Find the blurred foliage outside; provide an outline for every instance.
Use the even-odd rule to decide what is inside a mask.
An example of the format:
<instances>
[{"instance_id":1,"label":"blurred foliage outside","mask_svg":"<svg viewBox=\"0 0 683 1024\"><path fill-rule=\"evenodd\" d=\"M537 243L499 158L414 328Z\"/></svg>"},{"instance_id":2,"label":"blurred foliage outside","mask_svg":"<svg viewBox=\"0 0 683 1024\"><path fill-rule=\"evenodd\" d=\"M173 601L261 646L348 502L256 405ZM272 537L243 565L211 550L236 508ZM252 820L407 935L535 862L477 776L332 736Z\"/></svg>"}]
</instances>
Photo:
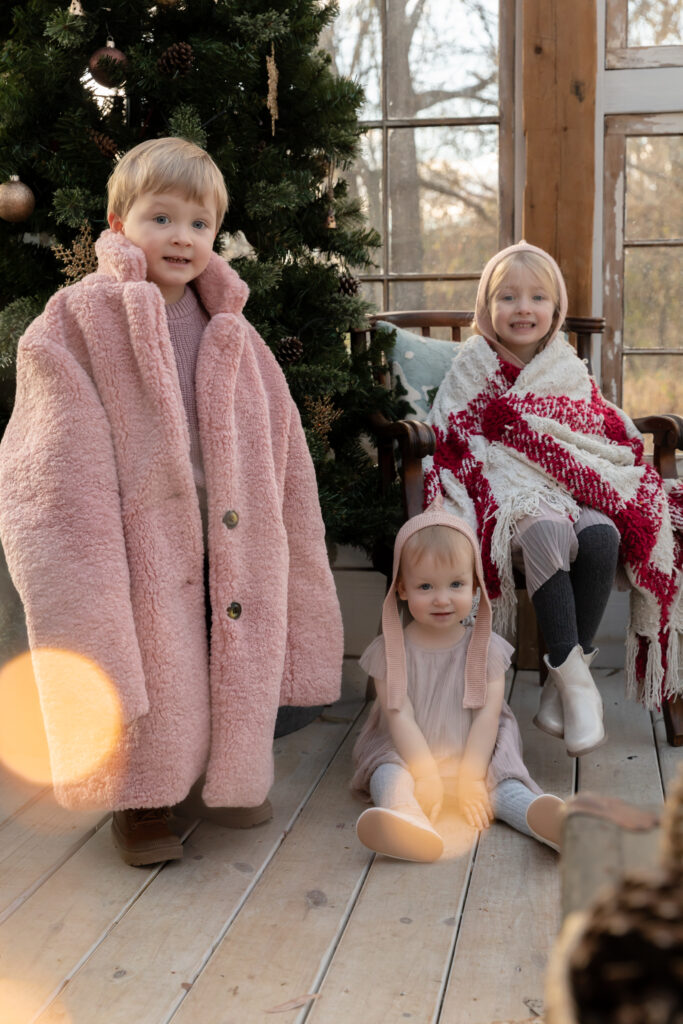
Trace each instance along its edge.
<instances>
[{"instance_id":1,"label":"blurred foliage outside","mask_svg":"<svg viewBox=\"0 0 683 1024\"><path fill-rule=\"evenodd\" d=\"M627 15L627 37L629 46L654 46L678 44L683 43L683 6L679 0L628 0Z\"/></svg>"}]
</instances>

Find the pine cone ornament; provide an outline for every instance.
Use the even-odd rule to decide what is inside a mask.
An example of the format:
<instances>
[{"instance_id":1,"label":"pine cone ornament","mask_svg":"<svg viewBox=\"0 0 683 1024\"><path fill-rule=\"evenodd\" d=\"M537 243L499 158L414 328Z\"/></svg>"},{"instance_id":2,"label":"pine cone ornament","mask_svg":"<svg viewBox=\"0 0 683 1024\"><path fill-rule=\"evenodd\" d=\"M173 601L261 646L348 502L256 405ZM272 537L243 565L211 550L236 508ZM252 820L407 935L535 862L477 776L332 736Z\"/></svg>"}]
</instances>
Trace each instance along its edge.
<instances>
[{"instance_id":1,"label":"pine cone ornament","mask_svg":"<svg viewBox=\"0 0 683 1024\"><path fill-rule=\"evenodd\" d=\"M359 280L351 275L342 275L339 279L339 290L341 294L348 297L352 297L358 294L360 284Z\"/></svg>"},{"instance_id":2,"label":"pine cone ornament","mask_svg":"<svg viewBox=\"0 0 683 1024\"><path fill-rule=\"evenodd\" d=\"M171 45L162 53L157 62L157 68L159 72L171 76L175 74L184 75L188 73L192 68L194 60L194 53L191 44L184 42L176 42Z\"/></svg>"},{"instance_id":3,"label":"pine cone ornament","mask_svg":"<svg viewBox=\"0 0 683 1024\"><path fill-rule=\"evenodd\" d=\"M118 151L118 147L112 138L101 132L91 129L90 136L93 142L104 156L109 159L113 159L116 155Z\"/></svg>"},{"instance_id":4,"label":"pine cone ornament","mask_svg":"<svg viewBox=\"0 0 683 1024\"><path fill-rule=\"evenodd\" d=\"M683 976L683 890L680 885L680 875L663 872L657 878L632 876L625 879L593 908L586 928L570 959L569 970L578 1019L583 1024L666 1024L683 1019Z\"/></svg>"},{"instance_id":5,"label":"pine cone ornament","mask_svg":"<svg viewBox=\"0 0 683 1024\"><path fill-rule=\"evenodd\" d=\"M298 361L301 357L303 353L303 346L301 340L296 336L289 336L281 339L277 346L276 356L281 365L290 365Z\"/></svg>"},{"instance_id":6,"label":"pine cone ornament","mask_svg":"<svg viewBox=\"0 0 683 1024\"><path fill-rule=\"evenodd\" d=\"M676 779L667 798L662 824L662 862L665 869L673 873L678 872L681 887L683 887L683 765L680 765Z\"/></svg>"}]
</instances>

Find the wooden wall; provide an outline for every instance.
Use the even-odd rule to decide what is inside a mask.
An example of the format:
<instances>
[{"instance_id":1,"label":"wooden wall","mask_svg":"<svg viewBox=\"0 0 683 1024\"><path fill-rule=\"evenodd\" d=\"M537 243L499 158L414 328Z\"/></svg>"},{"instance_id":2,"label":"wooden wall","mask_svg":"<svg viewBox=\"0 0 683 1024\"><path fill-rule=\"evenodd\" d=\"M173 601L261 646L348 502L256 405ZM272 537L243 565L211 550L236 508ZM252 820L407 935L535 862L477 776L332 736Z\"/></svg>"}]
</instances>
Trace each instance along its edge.
<instances>
[{"instance_id":1,"label":"wooden wall","mask_svg":"<svg viewBox=\"0 0 683 1024\"><path fill-rule=\"evenodd\" d=\"M567 284L570 314L592 316L592 268L595 142L595 99L597 60L596 0L523 0L524 29L523 46L523 109L526 151L523 222L523 238L551 253L561 266Z\"/></svg>"}]
</instances>

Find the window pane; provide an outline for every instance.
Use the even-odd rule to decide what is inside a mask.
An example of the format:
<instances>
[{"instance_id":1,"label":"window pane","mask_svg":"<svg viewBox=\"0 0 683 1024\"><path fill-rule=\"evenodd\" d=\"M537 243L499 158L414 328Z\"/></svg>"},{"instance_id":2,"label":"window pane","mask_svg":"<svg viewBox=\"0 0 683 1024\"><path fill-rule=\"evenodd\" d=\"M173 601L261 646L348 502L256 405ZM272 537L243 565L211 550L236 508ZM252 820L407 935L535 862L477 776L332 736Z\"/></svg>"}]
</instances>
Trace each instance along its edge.
<instances>
[{"instance_id":1,"label":"window pane","mask_svg":"<svg viewBox=\"0 0 683 1024\"><path fill-rule=\"evenodd\" d=\"M391 282L389 286L390 304L392 309L397 310L421 309L442 310L473 311L475 302L478 281L457 281Z\"/></svg>"},{"instance_id":2,"label":"window pane","mask_svg":"<svg viewBox=\"0 0 683 1024\"><path fill-rule=\"evenodd\" d=\"M383 295L382 286L380 282L375 282L363 281L361 283L360 294L362 298L369 302L371 302L377 311L382 311L384 307L382 295Z\"/></svg>"},{"instance_id":3,"label":"window pane","mask_svg":"<svg viewBox=\"0 0 683 1024\"><path fill-rule=\"evenodd\" d=\"M341 173L348 183L350 196L360 200L369 225L383 235L382 209L383 193L382 162L382 129L370 129L361 137L358 157L352 168ZM384 247L373 252L373 261L378 265L377 269L383 270Z\"/></svg>"},{"instance_id":4,"label":"window pane","mask_svg":"<svg viewBox=\"0 0 683 1024\"><path fill-rule=\"evenodd\" d=\"M498 126L474 126L470 127L432 127L391 130L389 138L390 268L393 273L419 272L478 272L498 247Z\"/></svg>"},{"instance_id":5,"label":"window pane","mask_svg":"<svg viewBox=\"0 0 683 1024\"><path fill-rule=\"evenodd\" d=\"M335 73L358 80L365 90L365 102L359 114L362 120L373 120L381 117L381 93L380 89L382 48L379 9L376 0L338 0L339 15L321 34L320 45L332 55Z\"/></svg>"},{"instance_id":6,"label":"window pane","mask_svg":"<svg viewBox=\"0 0 683 1024\"><path fill-rule=\"evenodd\" d=\"M626 239L683 238L683 135L668 136L648 136L626 138Z\"/></svg>"},{"instance_id":7,"label":"window pane","mask_svg":"<svg viewBox=\"0 0 683 1024\"><path fill-rule=\"evenodd\" d=\"M680 411L683 406L683 358L675 355L649 356L626 355L624 359L623 409L633 418L645 415Z\"/></svg>"},{"instance_id":8,"label":"window pane","mask_svg":"<svg viewBox=\"0 0 683 1024\"><path fill-rule=\"evenodd\" d=\"M683 10L680 0L628 0L628 45L633 47L638 46L652 46L683 43Z\"/></svg>"},{"instance_id":9,"label":"window pane","mask_svg":"<svg viewBox=\"0 0 683 1024\"><path fill-rule=\"evenodd\" d=\"M628 248L625 254L624 289L624 346L628 348L683 348L683 337L680 330L680 312L683 302L683 248L666 247ZM679 372L683 371L683 362L679 366Z\"/></svg>"},{"instance_id":10,"label":"window pane","mask_svg":"<svg viewBox=\"0 0 683 1024\"><path fill-rule=\"evenodd\" d=\"M423 4L418 0L387 0L388 36L387 75L388 116L396 118L421 117L472 117L498 114L498 0L454 0Z\"/></svg>"}]
</instances>

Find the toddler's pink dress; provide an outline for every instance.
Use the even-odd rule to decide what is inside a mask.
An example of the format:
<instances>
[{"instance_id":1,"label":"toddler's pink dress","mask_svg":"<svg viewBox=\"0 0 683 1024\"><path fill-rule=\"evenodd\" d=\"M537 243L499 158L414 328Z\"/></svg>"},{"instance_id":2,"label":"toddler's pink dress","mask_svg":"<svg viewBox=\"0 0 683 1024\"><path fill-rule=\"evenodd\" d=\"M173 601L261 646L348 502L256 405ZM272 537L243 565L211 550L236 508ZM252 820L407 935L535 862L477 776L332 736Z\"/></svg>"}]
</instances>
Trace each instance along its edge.
<instances>
[{"instance_id":1,"label":"toddler's pink dress","mask_svg":"<svg viewBox=\"0 0 683 1024\"><path fill-rule=\"evenodd\" d=\"M463 752L473 717L473 710L463 708L466 655L472 632L468 627L465 634L453 647L436 651L417 646L404 632L408 689L416 720L436 761L447 792L451 791L457 777L459 757ZM353 754L355 772L350 786L358 794L369 800L369 781L376 768L385 763L393 763L408 768L394 747L380 703L376 700L356 743ZM487 789L492 790L505 778L516 778L535 793L543 792L531 778L523 762L521 737L516 720L507 703L503 701L497 738L486 779ZM492 633L488 651L488 680L498 677L508 669L513 647L497 634ZM385 679L386 671L384 638L381 634L369 646L360 659L361 667L375 678Z\"/></svg>"}]
</instances>

